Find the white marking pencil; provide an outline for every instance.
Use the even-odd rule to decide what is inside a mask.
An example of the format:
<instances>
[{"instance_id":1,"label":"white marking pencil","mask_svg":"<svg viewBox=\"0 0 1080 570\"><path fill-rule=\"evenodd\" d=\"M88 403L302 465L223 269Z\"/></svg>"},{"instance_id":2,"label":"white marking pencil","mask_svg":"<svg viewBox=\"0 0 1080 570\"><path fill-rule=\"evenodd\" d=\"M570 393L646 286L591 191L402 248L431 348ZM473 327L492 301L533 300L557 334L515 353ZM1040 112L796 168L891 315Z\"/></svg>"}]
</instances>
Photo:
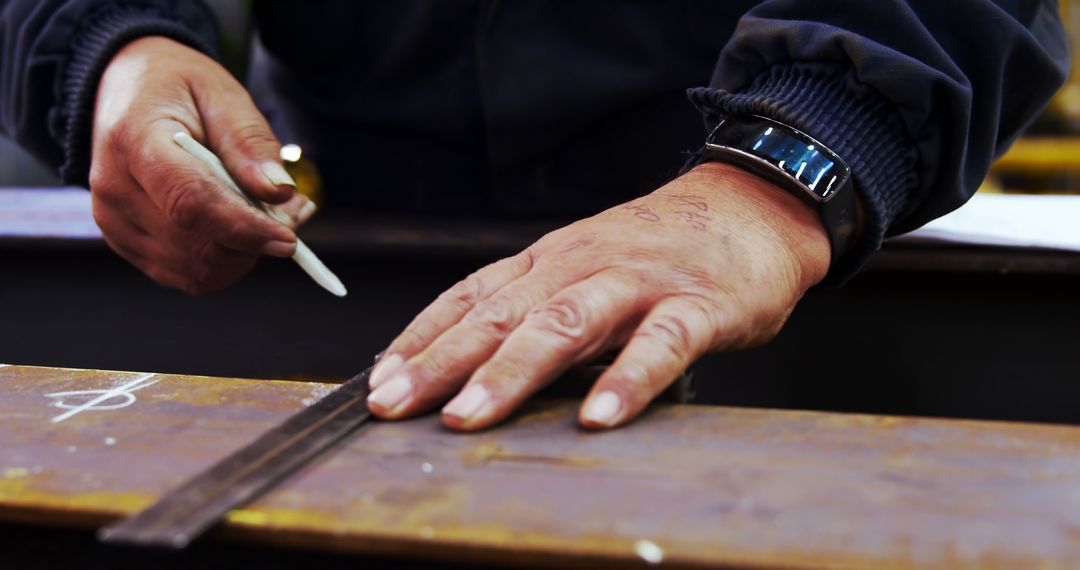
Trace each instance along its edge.
<instances>
[{"instance_id":1,"label":"white marking pencil","mask_svg":"<svg viewBox=\"0 0 1080 570\"><path fill-rule=\"evenodd\" d=\"M182 148L209 168L217 178L255 207L277 221L280 221L268 207L265 203L250 196L239 187L229 174L221 161L216 155L193 138L188 133L180 131L174 134L173 139ZM321 262L308 246L298 239L296 250L292 258L311 278L324 288L335 295L341 297L345 296L347 291L340 279Z\"/></svg>"}]
</instances>

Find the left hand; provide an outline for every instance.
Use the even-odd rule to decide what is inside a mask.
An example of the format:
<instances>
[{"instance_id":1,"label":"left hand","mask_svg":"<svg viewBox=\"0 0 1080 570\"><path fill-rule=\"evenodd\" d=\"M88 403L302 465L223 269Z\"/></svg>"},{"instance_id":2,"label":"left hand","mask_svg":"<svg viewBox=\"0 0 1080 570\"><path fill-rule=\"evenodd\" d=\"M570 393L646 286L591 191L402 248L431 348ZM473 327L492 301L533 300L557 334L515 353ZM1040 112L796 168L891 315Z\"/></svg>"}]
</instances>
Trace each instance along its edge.
<instances>
[{"instance_id":1,"label":"left hand","mask_svg":"<svg viewBox=\"0 0 1080 570\"><path fill-rule=\"evenodd\" d=\"M381 418L396 419L427 411L457 394L442 410L444 424L458 430L485 428L505 418L528 397L567 369L613 348L625 346L613 364L600 376L581 409L580 422L590 428L614 427L634 417L696 359L709 351L732 350L763 344L775 336L804 292L826 275L830 258L829 240L818 214L786 191L757 176L730 165L706 162L651 194L547 234L523 252L480 269L438 297L389 346L372 376L369 408Z\"/></svg>"}]
</instances>

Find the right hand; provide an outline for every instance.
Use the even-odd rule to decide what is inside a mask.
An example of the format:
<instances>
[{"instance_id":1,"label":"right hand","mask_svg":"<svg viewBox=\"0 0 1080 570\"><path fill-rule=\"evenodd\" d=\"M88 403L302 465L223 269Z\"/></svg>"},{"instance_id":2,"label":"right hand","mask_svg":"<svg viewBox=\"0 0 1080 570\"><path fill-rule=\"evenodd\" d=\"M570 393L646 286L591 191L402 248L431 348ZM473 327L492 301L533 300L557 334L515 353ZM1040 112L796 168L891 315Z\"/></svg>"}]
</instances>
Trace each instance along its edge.
<instances>
[{"instance_id":1,"label":"right hand","mask_svg":"<svg viewBox=\"0 0 1080 570\"><path fill-rule=\"evenodd\" d=\"M193 49L164 37L146 37L129 43L109 62L99 85L94 116L90 184L94 217L110 247L154 280L194 294L224 288L250 272L260 254L287 258L294 253L297 239L294 229L314 213L314 204L297 192L279 157L280 144L242 85L214 60ZM211 175L209 169L174 143L172 136L184 130L217 154L238 184L252 196L271 205L281 223L261 213Z\"/></svg>"}]
</instances>

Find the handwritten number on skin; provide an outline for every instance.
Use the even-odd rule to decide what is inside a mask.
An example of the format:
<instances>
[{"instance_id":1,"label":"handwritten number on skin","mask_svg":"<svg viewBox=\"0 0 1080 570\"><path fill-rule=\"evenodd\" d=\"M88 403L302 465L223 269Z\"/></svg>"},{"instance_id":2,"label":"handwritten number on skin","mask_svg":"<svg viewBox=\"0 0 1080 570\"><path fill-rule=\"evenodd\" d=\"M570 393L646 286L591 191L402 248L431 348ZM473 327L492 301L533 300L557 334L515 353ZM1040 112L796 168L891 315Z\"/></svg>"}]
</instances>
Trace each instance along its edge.
<instances>
[{"instance_id":1,"label":"handwritten number on skin","mask_svg":"<svg viewBox=\"0 0 1080 570\"><path fill-rule=\"evenodd\" d=\"M629 204L623 207L634 212L634 216L640 219L651 222L659 222L661 218L647 206L640 204Z\"/></svg>"},{"instance_id":2,"label":"handwritten number on skin","mask_svg":"<svg viewBox=\"0 0 1080 570\"><path fill-rule=\"evenodd\" d=\"M704 198L699 196L685 195L670 195L667 200L670 203L676 205L692 207L702 212L707 212L709 209L708 204Z\"/></svg>"},{"instance_id":3,"label":"handwritten number on skin","mask_svg":"<svg viewBox=\"0 0 1080 570\"><path fill-rule=\"evenodd\" d=\"M703 231L707 230L706 223L711 221L710 217L689 211L676 211L674 214L684 219L685 222L696 230Z\"/></svg>"}]
</instances>

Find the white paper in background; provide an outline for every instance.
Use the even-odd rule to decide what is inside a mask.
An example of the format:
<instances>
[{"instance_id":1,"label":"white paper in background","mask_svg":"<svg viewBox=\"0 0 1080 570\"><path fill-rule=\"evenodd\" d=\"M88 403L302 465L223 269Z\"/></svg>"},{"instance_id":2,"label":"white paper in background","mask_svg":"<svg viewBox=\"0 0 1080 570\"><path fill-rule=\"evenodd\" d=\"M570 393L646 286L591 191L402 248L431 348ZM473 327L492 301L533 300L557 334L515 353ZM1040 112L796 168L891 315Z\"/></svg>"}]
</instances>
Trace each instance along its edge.
<instances>
[{"instance_id":1,"label":"white paper in background","mask_svg":"<svg viewBox=\"0 0 1080 570\"><path fill-rule=\"evenodd\" d=\"M892 239L890 241L930 241L954 244L967 244L1080 251L1080 196L1043 195L977 194L959 209L912 232Z\"/></svg>"},{"instance_id":2,"label":"white paper in background","mask_svg":"<svg viewBox=\"0 0 1080 570\"><path fill-rule=\"evenodd\" d=\"M90 194L87 190L79 188L0 188L0 237L34 237L84 239L100 238L101 234L92 217Z\"/></svg>"}]
</instances>

